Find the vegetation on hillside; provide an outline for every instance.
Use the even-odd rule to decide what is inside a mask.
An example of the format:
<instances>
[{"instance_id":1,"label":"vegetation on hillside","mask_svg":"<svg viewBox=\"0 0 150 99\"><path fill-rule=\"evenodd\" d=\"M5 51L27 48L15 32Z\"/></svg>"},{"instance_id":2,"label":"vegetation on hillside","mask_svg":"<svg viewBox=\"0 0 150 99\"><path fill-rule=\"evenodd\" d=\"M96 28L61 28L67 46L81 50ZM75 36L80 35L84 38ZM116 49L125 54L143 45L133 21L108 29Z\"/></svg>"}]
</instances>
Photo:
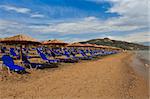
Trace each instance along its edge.
<instances>
[{"instance_id":1,"label":"vegetation on hillside","mask_svg":"<svg viewBox=\"0 0 150 99\"><path fill-rule=\"evenodd\" d=\"M124 41L112 40L108 38L103 38L105 39L94 39L86 41L81 42L79 42L83 44L87 43L101 45L107 46L111 46L120 48L128 50L148 50L149 48L149 46L145 46L140 44L128 42Z\"/></svg>"}]
</instances>

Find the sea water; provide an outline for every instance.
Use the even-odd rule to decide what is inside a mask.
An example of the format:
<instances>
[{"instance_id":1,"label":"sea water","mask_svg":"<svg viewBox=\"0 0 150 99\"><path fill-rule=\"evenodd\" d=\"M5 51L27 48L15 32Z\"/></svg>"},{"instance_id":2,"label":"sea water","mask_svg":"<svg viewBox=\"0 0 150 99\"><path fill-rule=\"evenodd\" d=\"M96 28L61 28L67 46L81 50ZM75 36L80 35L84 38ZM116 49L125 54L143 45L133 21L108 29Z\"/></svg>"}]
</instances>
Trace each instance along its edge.
<instances>
[{"instance_id":1,"label":"sea water","mask_svg":"<svg viewBox=\"0 0 150 99\"><path fill-rule=\"evenodd\" d=\"M142 61L146 64L150 64L150 50L146 51L136 51L136 54L139 59L144 60Z\"/></svg>"},{"instance_id":2,"label":"sea water","mask_svg":"<svg viewBox=\"0 0 150 99\"><path fill-rule=\"evenodd\" d=\"M149 80L150 74L150 51L134 51L135 55L132 62L132 66L135 71L140 75L144 77L142 78L146 78L144 79Z\"/></svg>"}]
</instances>

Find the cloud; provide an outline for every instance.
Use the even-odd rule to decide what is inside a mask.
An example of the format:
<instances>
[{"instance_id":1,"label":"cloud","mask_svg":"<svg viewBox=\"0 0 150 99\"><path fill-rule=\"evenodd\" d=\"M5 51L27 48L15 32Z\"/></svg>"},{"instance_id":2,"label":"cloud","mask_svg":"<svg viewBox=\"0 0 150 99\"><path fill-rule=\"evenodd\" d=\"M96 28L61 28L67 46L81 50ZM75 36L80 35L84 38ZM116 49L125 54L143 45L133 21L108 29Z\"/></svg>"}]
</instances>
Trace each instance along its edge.
<instances>
[{"instance_id":1,"label":"cloud","mask_svg":"<svg viewBox=\"0 0 150 99\"><path fill-rule=\"evenodd\" d=\"M73 33L71 34L92 33L97 33L110 32L117 31L115 32L128 31L135 30L139 28L143 28L142 27L135 25L123 25L125 26L118 25L118 23L116 19L112 19L105 21L106 20L101 20L95 17L88 17L78 20L67 22L63 22L59 23L51 24L47 26L38 27L36 26L32 26L32 28L36 28L37 33L38 31L46 33L52 32L56 32L65 34L69 33L69 34Z\"/></svg>"},{"instance_id":2,"label":"cloud","mask_svg":"<svg viewBox=\"0 0 150 99\"><path fill-rule=\"evenodd\" d=\"M31 31L33 30L29 28L28 25L29 24L26 24L14 21L6 20L1 20L0 18L0 37L6 37L15 35L20 34L24 33L22 34L28 34L32 33L33 35L35 34Z\"/></svg>"},{"instance_id":3,"label":"cloud","mask_svg":"<svg viewBox=\"0 0 150 99\"><path fill-rule=\"evenodd\" d=\"M110 18L107 20L102 20L93 16L89 17L85 17L85 18L68 22L62 22L54 24L50 24L49 26L39 27L40 28L35 31L45 32L46 33L52 32L65 33L65 34L70 33L76 34L85 33L96 33L101 32L99 33L108 32L122 32L126 31L130 32L131 31L135 31L138 29L148 28L148 20L150 12L148 9L148 4L147 0L142 0L144 1L138 0L105 0L103 1L108 1L114 4L113 5L106 13L117 13L121 16L119 17ZM90 0L94 2L100 2L100 0Z\"/></svg>"},{"instance_id":4,"label":"cloud","mask_svg":"<svg viewBox=\"0 0 150 99\"><path fill-rule=\"evenodd\" d=\"M44 18L45 16L41 14L31 14L31 17L34 18Z\"/></svg>"},{"instance_id":5,"label":"cloud","mask_svg":"<svg viewBox=\"0 0 150 99\"><path fill-rule=\"evenodd\" d=\"M60 39L70 42L77 41L86 40L94 38L104 37L106 37L101 35L105 32L100 32L99 35L95 35L95 37L93 33L93 36L86 38L86 35L89 33L97 32L97 29L95 26L100 24L100 22L99 21L96 25L97 20L96 22L97 19L91 18L85 18L83 22L79 21L78 22L76 23L69 23L71 24L61 23L57 24L56 28L55 25L50 25L50 27L44 26L34 26L29 24L25 24L13 21L0 20L0 37L5 37L18 34L19 33L24 33L30 35L39 35L35 37L42 39L41 40L43 39L39 38L43 36L44 35L50 36L56 35L55 33L58 35L59 35ZM149 39L150 37L150 33L148 32L131 32L133 33L125 34L123 35L125 36L112 36L110 32L110 36L106 36L113 39L114 39L126 41L135 42L139 42L150 41ZM114 29L116 31L118 27L114 26L113 29L111 26L110 29L107 22L101 22L101 27L99 28L98 29L100 29L106 32L107 32ZM70 35L69 29L70 29L70 31L75 33L76 35L80 34L82 36L80 37L75 37L77 36L71 37L65 37L63 36L61 39L61 35L66 35L68 34ZM127 27L126 27L123 31L128 29L129 30L133 29L135 28ZM80 22L82 23L82 27L76 25L78 25L77 23ZM87 29L86 31L88 32L84 33L82 33L86 30L85 29ZM93 26L93 22L95 21L94 25ZM104 25L104 23L106 24L107 23L107 25ZM74 31L72 28L75 28ZM121 27L119 30L121 30L122 31ZM58 31L61 32L59 34L58 32ZM93 28L93 30L90 29ZM57 32L55 32L53 31L57 31ZM78 32L80 31L81 33ZM74 27L75 25L76 27ZM84 29L83 28L84 25ZM70 28L68 28L69 26ZM95 31L94 29L95 27ZM83 29L80 29L81 28ZM46 30L47 29L49 30ZM94 32L91 32L92 31Z\"/></svg>"},{"instance_id":6,"label":"cloud","mask_svg":"<svg viewBox=\"0 0 150 99\"><path fill-rule=\"evenodd\" d=\"M33 13L31 9L22 7L18 7L9 5L0 5L0 8L5 10L8 11L15 11L17 13L26 14L33 18L42 18L45 16L43 14L35 13Z\"/></svg>"},{"instance_id":7,"label":"cloud","mask_svg":"<svg viewBox=\"0 0 150 99\"><path fill-rule=\"evenodd\" d=\"M150 32L140 32L136 33L128 34L124 36L108 36L109 38L119 40L125 41L136 42L146 42L144 41L150 42L150 38L149 40L150 36Z\"/></svg>"},{"instance_id":8,"label":"cloud","mask_svg":"<svg viewBox=\"0 0 150 99\"><path fill-rule=\"evenodd\" d=\"M14 11L18 13L27 14L31 12L31 10L27 8L18 7L7 5L0 5L0 9L1 8L7 11Z\"/></svg>"},{"instance_id":9,"label":"cloud","mask_svg":"<svg viewBox=\"0 0 150 99\"><path fill-rule=\"evenodd\" d=\"M148 38L150 36L147 36L148 32L147 30L141 33L138 32L136 33L137 30L141 30L145 28L147 29L149 28L148 21L150 11L148 11L148 5L147 0L142 0L144 1L138 0L105 0L113 3L113 6L105 13L117 13L121 16L107 19L108 20L103 20L99 18L93 16L76 19L69 20L65 21L65 19L62 23L62 21L58 22L60 20L57 20L56 24L55 22L51 22L47 23L47 25L26 24L22 23L0 20L0 34L5 33L15 33L19 32L32 33L33 35L38 33L39 37L40 37L45 34L50 36L51 35L55 35L55 33L60 34L58 35L75 34L79 34L84 36L89 33L94 35L94 33L99 33L100 35L106 33L108 33L109 34L111 38L122 40L131 41L149 41ZM31 14L30 14L32 18L40 18L44 17L40 14L38 13L33 13ZM110 34L113 32L117 32L124 33L123 36L114 36ZM73 37L75 38L69 41L71 41L75 40L75 41L80 39L82 38ZM64 39L68 40L71 38L65 38ZM100 0L92 0L97 2ZM31 10L27 13L31 12L30 13L32 12ZM97 35L94 36L97 37Z\"/></svg>"},{"instance_id":10,"label":"cloud","mask_svg":"<svg viewBox=\"0 0 150 99\"><path fill-rule=\"evenodd\" d=\"M140 26L144 25L147 26L148 24L149 19L148 21L148 19L150 14L150 10L148 8L148 0L141 0L143 1L139 0L107 0L113 3L115 5L106 12L115 13L117 13L121 15L121 16L118 21L120 22L120 25L135 25L135 24Z\"/></svg>"}]
</instances>

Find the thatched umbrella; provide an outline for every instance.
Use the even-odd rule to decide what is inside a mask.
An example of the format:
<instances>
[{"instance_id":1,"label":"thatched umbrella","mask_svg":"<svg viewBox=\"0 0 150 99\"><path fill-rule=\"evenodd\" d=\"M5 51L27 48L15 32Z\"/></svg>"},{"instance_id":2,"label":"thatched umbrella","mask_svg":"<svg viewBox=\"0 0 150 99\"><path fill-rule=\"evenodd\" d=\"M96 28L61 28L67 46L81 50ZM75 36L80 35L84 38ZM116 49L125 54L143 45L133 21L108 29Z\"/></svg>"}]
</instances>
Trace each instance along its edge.
<instances>
[{"instance_id":1,"label":"thatched umbrella","mask_svg":"<svg viewBox=\"0 0 150 99\"><path fill-rule=\"evenodd\" d=\"M118 48L110 46L108 46L98 45L97 48L101 48L107 50L114 50L118 49Z\"/></svg>"},{"instance_id":2,"label":"thatched umbrella","mask_svg":"<svg viewBox=\"0 0 150 99\"><path fill-rule=\"evenodd\" d=\"M84 43L84 47L94 47L94 45L92 44L87 44L89 43L85 44Z\"/></svg>"},{"instance_id":3,"label":"thatched umbrella","mask_svg":"<svg viewBox=\"0 0 150 99\"><path fill-rule=\"evenodd\" d=\"M47 45L56 46L65 46L69 44L64 42L65 41L58 40L54 39L56 40L50 40L42 42L43 45Z\"/></svg>"},{"instance_id":4,"label":"thatched umbrella","mask_svg":"<svg viewBox=\"0 0 150 99\"><path fill-rule=\"evenodd\" d=\"M100 47L96 44L92 44L95 49L98 49Z\"/></svg>"},{"instance_id":5,"label":"thatched umbrella","mask_svg":"<svg viewBox=\"0 0 150 99\"><path fill-rule=\"evenodd\" d=\"M35 39L29 36L25 35L15 35L17 36L8 37L0 39L0 43L13 44L31 44L29 43L39 44L39 42Z\"/></svg>"},{"instance_id":6,"label":"thatched umbrella","mask_svg":"<svg viewBox=\"0 0 150 99\"><path fill-rule=\"evenodd\" d=\"M105 49L106 47L107 46L99 45L94 45L95 48Z\"/></svg>"},{"instance_id":7,"label":"thatched umbrella","mask_svg":"<svg viewBox=\"0 0 150 99\"><path fill-rule=\"evenodd\" d=\"M67 45L67 47L84 47L84 45L80 43L74 43Z\"/></svg>"},{"instance_id":8,"label":"thatched umbrella","mask_svg":"<svg viewBox=\"0 0 150 99\"><path fill-rule=\"evenodd\" d=\"M35 44L40 44L40 42L39 42L35 39L29 36L25 35L15 35L17 36L7 37L0 40L0 43L11 44L16 44L20 45L20 59L22 59L22 45L26 45Z\"/></svg>"},{"instance_id":9,"label":"thatched umbrella","mask_svg":"<svg viewBox=\"0 0 150 99\"><path fill-rule=\"evenodd\" d=\"M110 50L121 50L121 48L113 47L109 47Z\"/></svg>"}]
</instances>

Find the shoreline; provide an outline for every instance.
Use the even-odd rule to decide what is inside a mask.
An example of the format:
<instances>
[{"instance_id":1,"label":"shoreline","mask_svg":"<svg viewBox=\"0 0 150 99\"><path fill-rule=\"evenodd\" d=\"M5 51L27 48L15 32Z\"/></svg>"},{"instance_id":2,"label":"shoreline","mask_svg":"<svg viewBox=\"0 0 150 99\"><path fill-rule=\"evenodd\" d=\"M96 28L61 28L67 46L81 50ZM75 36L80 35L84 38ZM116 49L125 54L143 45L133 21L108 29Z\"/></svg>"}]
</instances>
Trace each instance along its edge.
<instances>
[{"instance_id":1,"label":"shoreline","mask_svg":"<svg viewBox=\"0 0 150 99\"><path fill-rule=\"evenodd\" d=\"M148 99L148 84L145 79L135 71L133 67L128 64L132 61L133 55L133 53L129 52L124 52L114 55L112 55L98 59L99 60L88 61L84 61L79 63L71 64L66 64L59 68L59 67L55 69L39 70L34 71L29 75L23 75L25 77L21 77L22 75L17 75L16 81L13 81L16 79L12 79L0 82L0 89L3 91L0 94L1 99L5 98L9 98L16 97L16 99L23 98L35 99L39 98L50 99L48 98L61 99L59 98L66 99L95 99L99 98L106 99L110 98L111 99ZM19 80L18 77L20 77L21 78Z\"/></svg>"},{"instance_id":2,"label":"shoreline","mask_svg":"<svg viewBox=\"0 0 150 99\"><path fill-rule=\"evenodd\" d=\"M132 68L133 66L133 68L135 71L136 72L141 76L145 78L145 80L149 81L147 80L149 80L149 76L150 68L149 60L145 59L139 55L139 54L135 52L130 52L134 54L133 55L132 57L134 58L131 59L131 63L129 64Z\"/></svg>"}]
</instances>

